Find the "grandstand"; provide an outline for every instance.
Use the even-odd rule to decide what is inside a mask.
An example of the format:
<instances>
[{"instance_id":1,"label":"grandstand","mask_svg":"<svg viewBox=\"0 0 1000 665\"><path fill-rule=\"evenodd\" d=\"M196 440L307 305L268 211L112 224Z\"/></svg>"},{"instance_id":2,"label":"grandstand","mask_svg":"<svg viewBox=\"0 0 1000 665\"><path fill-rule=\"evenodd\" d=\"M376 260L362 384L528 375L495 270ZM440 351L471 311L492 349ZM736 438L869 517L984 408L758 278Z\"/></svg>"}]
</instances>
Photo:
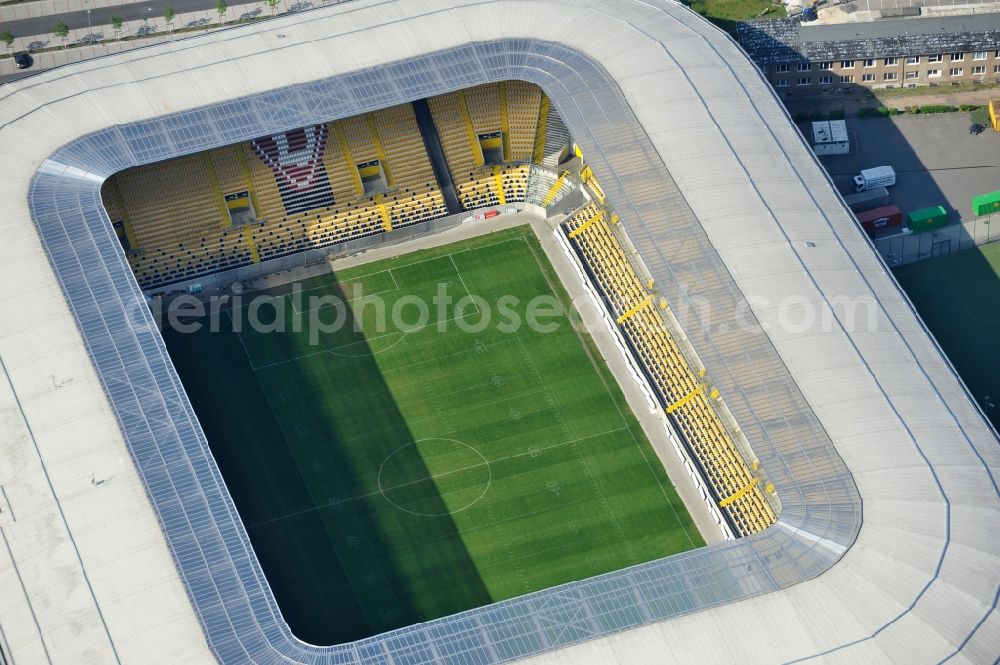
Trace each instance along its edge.
<instances>
[{"instance_id":1,"label":"grandstand","mask_svg":"<svg viewBox=\"0 0 1000 665\"><path fill-rule=\"evenodd\" d=\"M1000 526L1000 445L976 404L869 244L760 74L729 38L678 4L611 0L498 2L407 3L362 0L76 64L0 87L0 139L18 163L0 189L7 214L0 263L8 312L20 312L0 330L0 368L4 375L0 479L0 598L0 658L16 662L428 663L720 661L991 662L1000 651L1000 546L992 535ZM581 306L591 295L601 309L595 332L618 342L622 365L639 369L627 381L648 390L674 451L734 539L343 644L310 645L290 631L145 302L150 292L192 288L198 281L266 267L304 250L327 251L449 219L489 226L475 211L511 207L552 231L540 243L580 272ZM789 325L788 302L821 314L822 326ZM868 327L837 308L845 301L872 302Z\"/></svg>"},{"instance_id":2,"label":"grandstand","mask_svg":"<svg viewBox=\"0 0 1000 665\"><path fill-rule=\"evenodd\" d=\"M777 502L773 485L765 482L762 487L758 476L759 460L745 457L734 444L736 431L728 429L713 403L722 402L718 389L709 386L704 367L693 369L684 357L678 344L672 337L659 311L669 307L664 299L658 303L639 278L612 231L611 225L620 223L616 214L609 215L597 203L591 203L571 217L564 228L603 295L607 304L656 389L660 404L671 417L675 428L685 441L719 507L723 509L736 534L743 536L762 531L774 523L778 511L772 506Z\"/></svg>"},{"instance_id":3,"label":"grandstand","mask_svg":"<svg viewBox=\"0 0 1000 665\"><path fill-rule=\"evenodd\" d=\"M222 147L204 153L123 171L106 180L101 193L113 222L124 230L122 237L136 276L143 288L152 289L316 247L323 247L445 215L445 206L410 105L400 105L375 112L264 137L246 143ZM246 210L246 214L235 216L231 210ZM366 180L379 180L366 190ZM239 209L230 202L244 202Z\"/></svg>"},{"instance_id":4,"label":"grandstand","mask_svg":"<svg viewBox=\"0 0 1000 665\"><path fill-rule=\"evenodd\" d=\"M105 180L101 194L141 286L149 290L309 249L322 248L447 215L441 184L436 181L427 147L429 138L422 135L410 103L159 163L128 169ZM458 197L465 210L525 202L529 169L539 127L542 92L535 84L515 81L485 85L429 99L435 126L427 132L439 135L450 176L458 185ZM497 147L494 160L483 162L485 135L485 143Z\"/></svg>"}]
</instances>

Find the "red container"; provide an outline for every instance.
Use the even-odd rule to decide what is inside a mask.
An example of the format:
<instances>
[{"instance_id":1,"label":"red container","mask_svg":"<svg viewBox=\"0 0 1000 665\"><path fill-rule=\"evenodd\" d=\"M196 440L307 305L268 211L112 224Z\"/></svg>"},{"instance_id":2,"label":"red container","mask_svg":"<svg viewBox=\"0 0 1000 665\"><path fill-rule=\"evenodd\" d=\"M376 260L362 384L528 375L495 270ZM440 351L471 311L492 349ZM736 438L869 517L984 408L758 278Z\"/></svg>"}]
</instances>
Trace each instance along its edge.
<instances>
[{"instance_id":1,"label":"red container","mask_svg":"<svg viewBox=\"0 0 1000 665\"><path fill-rule=\"evenodd\" d=\"M484 217L488 219L491 218L498 216L498 211L494 209L489 210L485 211L484 216Z\"/></svg>"},{"instance_id":2,"label":"red container","mask_svg":"<svg viewBox=\"0 0 1000 665\"><path fill-rule=\"evenodd\" d=\"M898 226L901 222L901 210L896 206L892 205L877 208L857 214L857 220L870 236L874 235L877 229L893 226Z\"/></svg>"}]
</instances>

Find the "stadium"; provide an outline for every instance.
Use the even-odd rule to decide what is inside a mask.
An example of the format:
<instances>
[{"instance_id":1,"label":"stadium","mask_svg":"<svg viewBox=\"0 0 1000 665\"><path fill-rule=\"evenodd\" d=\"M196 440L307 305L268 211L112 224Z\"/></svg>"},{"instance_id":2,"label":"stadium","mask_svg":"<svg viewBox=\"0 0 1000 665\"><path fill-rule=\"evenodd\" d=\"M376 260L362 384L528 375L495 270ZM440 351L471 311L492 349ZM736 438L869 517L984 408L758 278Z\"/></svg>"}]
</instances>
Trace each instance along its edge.
<instances>
[{"instance_id":1,"label":"stadium","mask_svg":"<svg viewBox=\"0 0 1000 665\"><path fill-rule=\"evenodd\" d=\"M0 356L4 376L0 479L0 657L3 663L306 663L995 662L1000 649L999 438L834 189L761 74L729 37L681 5L663 1L359 0L62 67L0 88L0 139L8 157L0 267L5 283ZM552 329L504 331L482 324L505 296L511 317L531 319L531 299L545 297ZM176 301L194 307L187 320L205 324L210 296L222 303L212 325L190 332L158 315ZM454 303L384 323L377 304L398 315L444 288ZM334 310L351 322L327 332Z\"/></svg>"}]
</instances>

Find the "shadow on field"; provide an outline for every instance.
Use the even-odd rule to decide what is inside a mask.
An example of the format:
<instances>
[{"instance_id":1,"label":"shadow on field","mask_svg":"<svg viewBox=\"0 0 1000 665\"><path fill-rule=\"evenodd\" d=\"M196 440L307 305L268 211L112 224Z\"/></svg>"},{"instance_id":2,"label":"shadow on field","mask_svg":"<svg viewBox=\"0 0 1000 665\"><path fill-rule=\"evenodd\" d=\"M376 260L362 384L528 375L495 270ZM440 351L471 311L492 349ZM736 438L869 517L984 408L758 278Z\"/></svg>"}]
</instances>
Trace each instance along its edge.
<instances>
[{"instance_id":1,"label":"shadow on field","mask_svg":"<svg viewBox=\"0 0 1000 665\"><path fill-rule=\"evenodd\" d=\"M364 334L355 331L349 307L347 325L321 338L321 347L309 346L308 331L235 334L226 315L220 332L183 333L165 328L164 339L278 603L294 635L307 642L324 646L353 640L492 602L491 598L437 488L388 387ZM393 469L391 502L377 481L381 468L391 457ZM271 361L255 370L247 357L264 355ZM265 323L275 320L274 307L258 310ZM315 351L351 347L350 356ZM310 353L309 359L285 362Z\"/></svg>"},{"instance_id":2,"label":"shadow on field","mask_svg":"<svg viewBox=\"0 0 1000 665\"><path fill-rule=\"evenodd\" d=\"M1000 243L899 267L894 272L928 327L956 368L976 401L996 428L1000 429L1000 350L1000 311L996 308L1000 300Z\"/></svg>"},{"instance_id":3,"label":"shadow on field","mask_svg":"<svg viewBox=\"0 0 1000 665\"><path fill-rule=\"evenodd\" d=\"M999 255L992 266L964 227L958 226L959 218L974 219L970 198L995 188L996 159L991 147L994 137L969 135L967 113L903 116L896 120L888 118L847 118L847 126L852 148L850 154L819 158L842 194L852 193L852 176L864 168L890 164L897 173L896 185L889 188L890 202L902 211L902 226L879 229L875 235L875 244L920 315L965 382L977 403L986 411L995 427L1000 423L997 409L988 407L1000 397L1000 354L996 342L1000 329L996 303L1000 302ZM907 235L901 234L908 212L940 204L948 211L948 226ZM808 123L799 126L808 139L810 130Z\"/></svg>"}]
</instances>

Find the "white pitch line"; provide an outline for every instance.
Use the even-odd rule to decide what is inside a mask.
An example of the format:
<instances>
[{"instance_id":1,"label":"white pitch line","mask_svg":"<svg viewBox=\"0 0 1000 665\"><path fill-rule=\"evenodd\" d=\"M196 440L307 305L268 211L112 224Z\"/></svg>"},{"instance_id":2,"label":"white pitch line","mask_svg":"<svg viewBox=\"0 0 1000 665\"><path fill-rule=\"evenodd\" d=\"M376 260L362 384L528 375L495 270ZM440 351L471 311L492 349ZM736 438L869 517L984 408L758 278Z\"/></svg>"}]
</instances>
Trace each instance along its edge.
<instances>
[{"instance_id":1,"label":"white pitch line","mask_svg":"<svg viewBox=\"0 0 1000 665\"><path fill-rule=\"evenodd\" d=\"M356 355L337 354L338 350L384 338L402 334L400 341L408 335L445 323L461 320L476 315L474 313L440 321L430 322L422 326L403 331L395 331L372 337L367 337L357 341L330 349L325 349L263 365L255 369L267 369L299 360L323 354L339 355L343 357L364 357ZM395 347L398 342L386 348L366 355L373 356Z\"/></svg>"},{"instance_id":2,"label":"white pitch line","mask_svg":"<svg viewBox=\"0 0 1000 665\"><path fill-rule=\"evenodd\" d=\"M484 466L488 466L520 457L537 455L543 452L550 450L619 432L628 428L619 428L539 448L498 458L436 474L432 474L425 477L405 483L355 496L336 500L328 503L289 513L252 524L253 527L269 524L289 518L316 511L341 504L369 498L382 494L386 491L390 491L403 488L425 482L429 480L433 481L448 476Z\"/></svg>"},{"instance_id":3,"label":"white pitch line","mask_svg":"<svg viewBox=\"0 0 1000 665\"><path fill-rule=\"evenodd\" d=\"M249 351L242 337L242 331L236 330L232 315L228 310L226 310L232 326L233 326L233 331L237 336L246 355L252 371L256 372L257 370L253 357Z\"/></svg>"},{"instance_id":4,"label":"white pitch line","mask_svg":"<svg viewBox=\"0 0 1000 665\"><path fill-rule=\"evenodd\" d=\"M451 261L457 275L466 293L470 300L472 300L472 295L470 290L465 282L460 270L455 261L454 256L449 252L448 257ZM477 309L478 311L478 304Z\"/></svg>"},{"instance_id":5,"label":"white pitch line","mask_svg":"<svg viewBox=\"0 0 1000 665\"><path fill-rule=\"evenodd\" d=\"M356 298L341 299L341 302L347 304L375 296L384 294L397 292L399 290L398 286L395 288L382 290L362 295ZM296 308L294 302L291 298L291 293L284 296L290 299L293 310L298 314L306 314L333 306L333 303L328 303L301 311ZM337 283L338 286L343 283ZM300 292L305 294L305 291Z\"/></svg>"}]
</instances>

